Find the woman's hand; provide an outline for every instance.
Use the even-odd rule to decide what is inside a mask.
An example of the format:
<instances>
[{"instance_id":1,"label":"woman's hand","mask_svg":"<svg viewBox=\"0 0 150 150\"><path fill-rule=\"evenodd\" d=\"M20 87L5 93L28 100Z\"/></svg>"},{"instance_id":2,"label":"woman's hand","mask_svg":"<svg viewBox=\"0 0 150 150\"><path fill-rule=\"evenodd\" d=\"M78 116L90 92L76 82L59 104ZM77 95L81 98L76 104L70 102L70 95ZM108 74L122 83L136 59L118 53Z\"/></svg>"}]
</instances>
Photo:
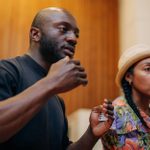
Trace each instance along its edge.
<instances>
[{"instance_id":1,"label":"woman's hand","mask_svg":"<svg viewBox=\"0 0 150 150\"><path fill-rule=\"evenodd\" d=\"M112 124L114 119L113 115L114 115L113 111L114 107L113 108L112 102L111 102L106 99L105 98L103 105L97 106L93 108L90 116L90 125L93 135L97 137L101 137L103 134L109 130ZM100 118L100 116L102 112L107 119L106 121L100 121L99 116Z\"/></svg>"}]
</instances>

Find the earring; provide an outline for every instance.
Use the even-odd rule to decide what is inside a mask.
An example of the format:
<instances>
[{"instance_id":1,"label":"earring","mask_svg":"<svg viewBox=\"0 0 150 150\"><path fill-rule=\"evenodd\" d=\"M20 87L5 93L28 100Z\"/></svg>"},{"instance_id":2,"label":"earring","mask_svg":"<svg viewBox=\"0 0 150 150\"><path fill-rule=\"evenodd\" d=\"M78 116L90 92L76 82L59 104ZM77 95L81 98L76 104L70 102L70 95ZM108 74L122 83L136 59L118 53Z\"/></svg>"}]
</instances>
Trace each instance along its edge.
<instances>
[{"instance_id":1,"label":"earring","mask_svg":"<svg viewBox=\"0 0 150 150\"><path fill-rule=\"evenodd\" d=\"M130 80L128 82L130 86L132 83L132 81Z\"/></svg>"}]
</instances>

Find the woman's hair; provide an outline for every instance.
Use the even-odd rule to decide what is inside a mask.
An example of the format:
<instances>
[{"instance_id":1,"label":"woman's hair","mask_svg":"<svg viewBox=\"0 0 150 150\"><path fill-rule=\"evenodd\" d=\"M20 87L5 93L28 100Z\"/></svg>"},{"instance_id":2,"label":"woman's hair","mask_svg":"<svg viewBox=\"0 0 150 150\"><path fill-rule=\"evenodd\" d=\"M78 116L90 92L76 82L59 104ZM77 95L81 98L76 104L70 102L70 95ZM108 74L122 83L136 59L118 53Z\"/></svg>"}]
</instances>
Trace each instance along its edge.
<instances>
[{"instance_id":1,"label":"woman's hair","mask_svg":"<svg viewBox=\"0 0 150 150\"><path fill-rule=\"evenodd\" d=\"M129 86L129 82L126 81L125 76L124 76L121 82L121 84L123 89L124 95L125 93L125 97L127 101L127 102L129 105L133 110L137 116L141 121L145 127L148 127L146 123L140 113L139 110L135 104L132 98L132 89L130 84ZM134 66L133 66L129 68L127 72L131 73L132 74L133 74Z\"/></svg>"}]
</instances>

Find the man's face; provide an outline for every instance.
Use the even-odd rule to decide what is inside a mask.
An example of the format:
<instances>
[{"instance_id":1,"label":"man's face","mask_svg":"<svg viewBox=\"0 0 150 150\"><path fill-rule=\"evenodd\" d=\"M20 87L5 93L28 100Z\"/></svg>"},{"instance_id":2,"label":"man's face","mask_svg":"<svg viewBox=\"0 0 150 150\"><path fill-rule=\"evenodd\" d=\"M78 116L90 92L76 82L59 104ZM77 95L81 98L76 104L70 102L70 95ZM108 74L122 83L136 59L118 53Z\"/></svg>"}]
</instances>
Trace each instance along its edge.
<instances>
[{"instance_id":1,"label":"man's face","mask_svg":"<svg viewBox=\"0 0 150 150\"><path fill-rule=\"evenodd\" d=\"M64 14L66 13L61 13L61 14L57 12L50 16L50 17L43 26L42 30L41 31L42 35L40 41L40 45L39 50L42 56L46 62L52 63L56 62L61 59L65 57L65 56L69 56L71 59L74 55L75 49L75 45L77 44L77 40L79 32L78 28L77 28L75 20L71 16Z\"/></svg>"}]
</instances>

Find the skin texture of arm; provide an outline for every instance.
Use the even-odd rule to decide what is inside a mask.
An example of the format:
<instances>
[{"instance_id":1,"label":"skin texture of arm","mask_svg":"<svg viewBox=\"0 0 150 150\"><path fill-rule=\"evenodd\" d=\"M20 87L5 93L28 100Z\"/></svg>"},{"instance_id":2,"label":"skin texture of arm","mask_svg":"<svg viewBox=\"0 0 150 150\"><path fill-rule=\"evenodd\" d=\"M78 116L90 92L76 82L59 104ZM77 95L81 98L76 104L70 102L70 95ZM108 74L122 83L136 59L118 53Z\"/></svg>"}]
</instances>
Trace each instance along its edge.
<instances>
[{"instance_id":1,"label":"skin texture of arm","mask_svg":"<svg viewBox=\"0 0 150 150\"><path fill-rule=\"evenodd\" d=\"M92 150L93 147L98 140L99 138L93 135L92 130L91 132L91 128L90 125L82 137L76 142L75 142L69 146L67 150L78 150L76 149L80 150L84 150L82 149L88 150Z\"/></svg>"}]
</instances>

